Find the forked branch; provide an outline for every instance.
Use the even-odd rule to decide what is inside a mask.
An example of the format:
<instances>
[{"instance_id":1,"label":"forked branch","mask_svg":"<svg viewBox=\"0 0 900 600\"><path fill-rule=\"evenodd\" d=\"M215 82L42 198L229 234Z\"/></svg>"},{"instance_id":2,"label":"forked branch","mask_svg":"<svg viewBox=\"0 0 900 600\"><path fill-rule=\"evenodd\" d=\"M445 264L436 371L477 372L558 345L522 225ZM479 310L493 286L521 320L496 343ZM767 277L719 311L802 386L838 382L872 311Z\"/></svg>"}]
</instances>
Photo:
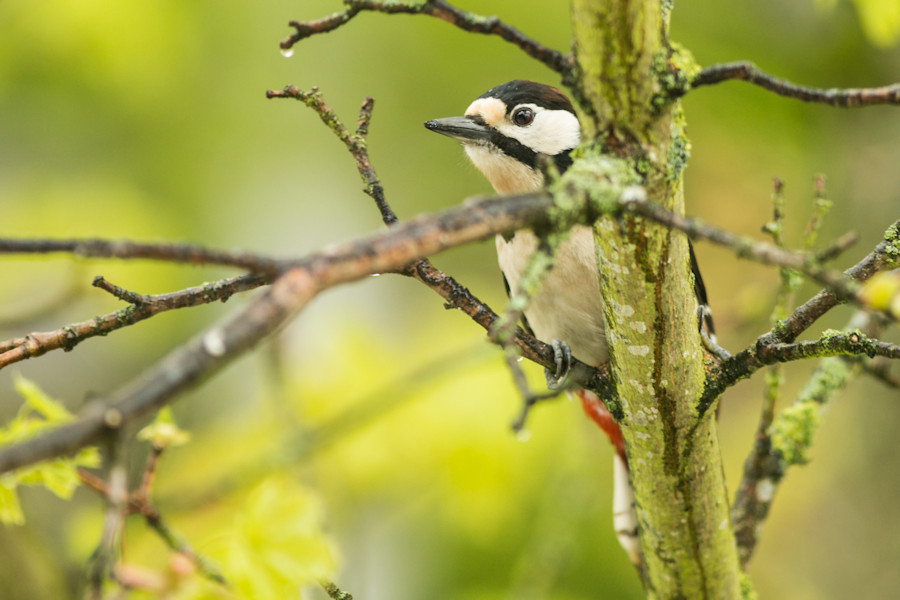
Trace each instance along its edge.
<instances>
[{"instance_id":1,"label":"forked branch","mask_svg":"<svg viewBox=\"0 0 900 600\"><path fill-rule=\"evenodd\" d=\"M571 68L571 61L566 55L545 46L494 16L487 17L461 10L442 0L427 0L423 2L405 2L362 0L344 0L345 10L317 20L309 21L292 21L288 24L295 29L295 33L281 41L280 46L283 51L289 50L298 42L313 35L330 32L344 25L361 12L365 11L392 14L421 14L437 18L468 32L497 36L517 46L528 55L560 74L566 73Z\"/></svg>"},{"instance_id":2,"label":"forked branch","mask_svg":"<svg viewBox=\"0 0 900 600\"><path fill-rule=\"evenodd\" d=\"M197 306L218 301L225 301L235 294L253 289L269 283L270 278L262 275L243 275L166 294L152 295L139 295L129 292L129 306L85 321L73 323L49 332L36 332L20 337L0 342L0 369L17 362L40 356L50 351L61 349L67 352L86 339L104 335L170 310ZM108 282L99 277L94 283L103 282L99 287L108 286Z\"/></svg>"}]
</instances>

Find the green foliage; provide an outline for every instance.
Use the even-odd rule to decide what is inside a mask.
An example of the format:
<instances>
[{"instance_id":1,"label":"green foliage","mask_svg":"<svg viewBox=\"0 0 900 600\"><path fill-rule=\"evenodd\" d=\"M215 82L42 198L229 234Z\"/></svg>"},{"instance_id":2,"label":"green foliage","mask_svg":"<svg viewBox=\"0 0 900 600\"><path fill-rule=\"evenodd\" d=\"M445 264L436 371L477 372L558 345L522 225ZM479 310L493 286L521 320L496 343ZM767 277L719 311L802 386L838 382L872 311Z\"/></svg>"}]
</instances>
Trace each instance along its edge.
<instances>
[{"instance_id":1,"label":"green foliage","mask_svg":"<svg viewBox=\"0 0 900 600\"><path fill-rule=\"evenodd\" d=\"M265 480L252 491L244 509L236 519L230 531L226 534L227 546L221 558L227 578L235 590L248 599L259 600L279 600L283 598L296 598L298 589L332 576L335 566L335 552L332 541L322 532L323 512L321 502L316 494L287 477L276 477Z\"/></svg>"},{"instance_id":2,"label":"green foliage","mask_svg":"<svg viewBox=\"0 0 900 600\"><path fill-rule=\"evenodd\" d=\"M17 489L20 485L41 486L63 499L69 499L80 484L77 467L96 467L101 462L96 448L90 447L82 450L73 457L49 460L0 476L0 522L10 524L23 524L25 519L18 497ZM22 441L72 420L74 416L62 404L46 395L37 385L18 375L15 379L15 388L24 401L15 418L0 430L0 446Z\"/></svg>"},{"instance_id":3,"label":"green foliage","mask_svg":"<svg viewBox=\"0 0 900 600\"><path fill-rule=\"evenodd\" d=\"M137 435L138 439L148 441L155 447L159 449L178 446L185 444L190 440L190 433L178 427L174 420L173 414L170 406L166 406L158 412L153 422L140 430Z\"/></svg>"},{"instance_id":4,"label":"green foliage","mask_svg":"<svg viewBox=\"0 0 900 600\"><path fill-rule=\"evenodd\" d=\"M179 240L295 255L381 227L344 148L307 108L265 102L265 88L318 85L343 120L351 125L363 95L377 98L369 148L395 209L404 217L445 207L489 188L479 173L465 165L460 150L422 130L422 120L460 113L476 94L515 76L559 85L557 76L494 37L466 35L435 19L366 15L339 31L299 44L290 60L277 52L288 19L313 19L342 8L338 0L292 3L78 2L9 0L0 4L0 128L4 133L4 235ZM518 443L506 430L517 403L505 366L466 317L442 311L440 299L400 277L381 277L319 299L282 338L297 419L272 414L264 392L277 386L266 353L249 358L180 401L177 416L193 435L190 449L163 455L156 484L158 507L201 553L229 526L261 472L310 471L340 539L380 550L371 571L347 560L348 573L378 572L396 600L427 597L440 589L444 598L506 598L517 572L542 575L556 600L643 597L610 529L609 447L568 400L540 405L529 422L530 442ZM839 224L876 236L897 213L893 160L897 123L890 110L847 112L804 106L735 82L690 93L685 100L693 147L686 192L689 213L750 235L768 218L768 176L774 174L799 187L819 170L828 171ZM847 475L829 463L803 474L820 493L811 512L807 486L784 485L777 510L792 526L767 531L767 547L753 561L760 597L822 598L889 597L897 589L897 546L884 532L899 525L900 513L890 499L893 430L882 410L852 410L839 404L842 425L817 432L817 460L832 448L858 474L860 486L842 485ZM889 84L897 60L862 43L855 18L816 22L811 4L696 1L676 4L673 34L705 64L746 58L781 76L825 86ZM24 599L77 597L71 580L44 594L37 583L80 571L97 542L103 519L95 497L84 494L86 502L34 502L25 528L2 528L0 579L0 595ZM50 389L98 390L110 372L129 379L216 314L244 301L236 297L227 304L174 313L57 355L28 362ZM767 324L775 274L699 243L697 247L724 347L737 349ZM49 316L39 327L54 327L122 306L83 283L97 273L138 292L164 292L218 277L206 269L80 260L77 280L85 292L64 315ZM572 31L566 5L532 1L458 4L500 17L558 50L568 50ZM69 277L70 261L3 260L2 313L48 298ZM490 243L438 257L439 265L495 307L505 302ZM753 432L753 385L732 389L720 412L732 484ZM159 538L138 519L128 520L128 559L151 565L161 555ZM821 529L822 515L836 524L877 514L879 527ZM359 515L389 526L356 529ZM3 382L3 406L15 405L11 385ZM546 532L533 529L539 514L549 515ZM416 535L412 554L403 536Z\"/></svg>"}]
</instances>

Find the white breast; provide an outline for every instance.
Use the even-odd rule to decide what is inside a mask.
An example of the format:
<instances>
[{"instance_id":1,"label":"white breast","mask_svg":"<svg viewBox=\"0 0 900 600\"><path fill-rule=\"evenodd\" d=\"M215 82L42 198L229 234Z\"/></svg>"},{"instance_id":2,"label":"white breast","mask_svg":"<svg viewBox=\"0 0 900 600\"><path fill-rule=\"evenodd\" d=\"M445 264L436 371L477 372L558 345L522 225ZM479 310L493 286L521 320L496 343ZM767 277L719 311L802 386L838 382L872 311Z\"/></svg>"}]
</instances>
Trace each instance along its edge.
<instances>
[{"instance_id":1,"label":"white breast","mask_svg":"<svg viewBox=\"0 0 900 600\"><path fill-rule=\"evenodd\" d=\"M584 362L596 366L606 362L608 357L604 328L603 303L600 293L592 228L576 225L567 240L558 247L555 267L544 277L541 288L524 313L537 338L548 343L555 339L566 342L575 357ZM528 258L537 246L538 240L530 231L520 231L508 242L498 235L496 241L499 263L512 291L517 290Z\"/></svg>"}]
</instances>

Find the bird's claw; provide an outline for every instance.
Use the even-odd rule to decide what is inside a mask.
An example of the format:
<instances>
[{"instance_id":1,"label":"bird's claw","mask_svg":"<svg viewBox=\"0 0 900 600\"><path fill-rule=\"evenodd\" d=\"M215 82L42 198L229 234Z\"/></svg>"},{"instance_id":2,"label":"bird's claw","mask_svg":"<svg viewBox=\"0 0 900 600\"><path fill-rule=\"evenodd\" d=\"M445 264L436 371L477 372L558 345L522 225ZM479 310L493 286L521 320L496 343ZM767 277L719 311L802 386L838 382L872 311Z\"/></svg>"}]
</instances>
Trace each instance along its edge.
<instances>
[{"instance_id":1,"label":"bird's claw","mask_svg":"<svg viewBox=\"0 0 900 600\"><path fill-rule=\"evenodd\" d=\"M570 348L564 341L553 339L551 343L554 353L555 371L551 372L549 369L545 368L544 372L548 388L552 390L558 390L564 387L572 365L572 354Z\"/></svg>"}]
</instances>

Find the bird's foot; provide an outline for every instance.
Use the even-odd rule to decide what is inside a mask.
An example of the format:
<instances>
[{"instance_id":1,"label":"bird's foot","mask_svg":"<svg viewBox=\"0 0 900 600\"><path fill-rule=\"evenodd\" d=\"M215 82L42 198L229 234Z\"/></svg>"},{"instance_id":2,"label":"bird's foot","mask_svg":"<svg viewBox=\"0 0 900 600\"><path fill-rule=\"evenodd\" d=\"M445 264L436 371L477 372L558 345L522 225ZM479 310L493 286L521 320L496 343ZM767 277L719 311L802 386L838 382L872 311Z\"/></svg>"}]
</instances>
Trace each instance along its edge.
<instances>
[{"instance_id":1,"label":"bird's foot","mask_svg":"<svg viewBox=\"0 0 900 600\"><path fill-rule=\"evenodd\" d=\"M559 390L565 387L566 381L571 369L573 357L570 348L564 341L553 339L551 343L554 353L555 371L551 372L549 369L545 368L544 372L547 385L550 390Z\"/></svg>"}]
</instances>

